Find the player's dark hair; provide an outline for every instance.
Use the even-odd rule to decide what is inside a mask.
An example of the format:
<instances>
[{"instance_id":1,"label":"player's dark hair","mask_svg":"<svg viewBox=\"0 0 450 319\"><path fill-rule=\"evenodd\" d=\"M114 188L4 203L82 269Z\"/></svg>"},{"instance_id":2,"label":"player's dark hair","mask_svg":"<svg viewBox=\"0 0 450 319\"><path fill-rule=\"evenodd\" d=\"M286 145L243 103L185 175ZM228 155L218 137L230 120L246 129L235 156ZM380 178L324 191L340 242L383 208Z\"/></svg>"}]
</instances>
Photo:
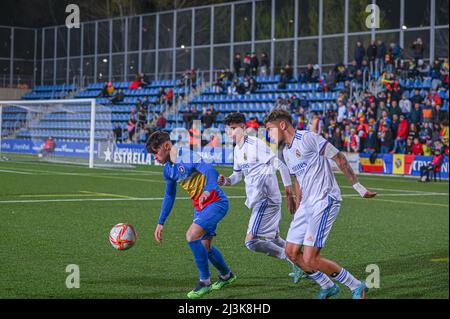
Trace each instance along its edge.
<instances>
[{"instance_id":1,"label":"player's dark hair","mask_svg":"<svg viewBox=\"0 0 450 319\"><path fill-rule=\"evenodd\" d=\"M225 117L224 122L225 125L238 124L244 124L246 123L246 119L244 114L242 113L237 112L229 114Z\"/></svg>"},{"instance_id":2,"label":"player's dark hair","mask_svg":"<svg viewBox=\"0 0 450 319\"><path fill-rule=\"evenodd\" d=\"M146 148L149 153L153 153L164 143L168 141L170 141L170 135L166 132L160 131L156 131L150 135L146 143Z\"/></svg>"},{"instance_id":3,"label":"player's dark hair","mask_svg":"<svg viewBox=\"0 0 450 319\"><path fill-rule=\"evenodd\" d=\"M283 109L273 109L264 119L264 125L265 125L269 122L273 122L279 120L285 120L288 124L293 125L293 120L291 114L287 111Z\"/></svg>"}]
</instances>

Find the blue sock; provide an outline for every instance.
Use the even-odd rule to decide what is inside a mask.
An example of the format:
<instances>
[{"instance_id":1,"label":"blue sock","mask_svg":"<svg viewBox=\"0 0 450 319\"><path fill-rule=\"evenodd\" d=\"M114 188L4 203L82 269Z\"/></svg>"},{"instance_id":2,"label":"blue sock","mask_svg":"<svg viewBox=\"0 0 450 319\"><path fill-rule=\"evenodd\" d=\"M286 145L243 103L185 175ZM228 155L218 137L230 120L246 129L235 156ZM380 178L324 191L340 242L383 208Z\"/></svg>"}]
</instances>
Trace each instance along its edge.
<instances>
[{"instance_id":1,"label":"blue sock","mask_svg":"<svg viewBox=\"0 0 450 319\"><path fill-rule=\"evenodd\" d=\"M216 247L212 246L211 245L211 249L208 253L208 256L209 260L220 273L221 276L225 276L230 273L230 270L225 261L221 253Z\"/></svg>"},{"instance_id":2,"label":"blue sock","mask_svg":"<svg viewBox=\"0 0 450 319\"><path fill-rule=\"evenodd\" d=\"M193 253L194 257L200 276L200 280L205 280L210 279L210 272L208 262L208 253L206 249L203 245L201 241L202 240L197 240L189 242L189 245Z\"/></svg>"}]
</instances>

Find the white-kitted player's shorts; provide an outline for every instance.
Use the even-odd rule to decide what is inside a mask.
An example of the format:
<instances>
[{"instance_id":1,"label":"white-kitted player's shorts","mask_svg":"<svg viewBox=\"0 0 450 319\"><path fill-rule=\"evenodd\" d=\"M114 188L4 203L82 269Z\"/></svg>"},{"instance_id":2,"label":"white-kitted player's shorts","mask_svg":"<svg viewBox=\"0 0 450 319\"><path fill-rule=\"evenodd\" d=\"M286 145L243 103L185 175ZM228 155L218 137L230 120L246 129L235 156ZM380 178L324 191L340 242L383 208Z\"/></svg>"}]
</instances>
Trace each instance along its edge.
<instances>
[{"instance_id":1,"label":"white-kitted player's shorts","mask_svg":"<svg viewBox=\"0 0 450 319\"><path fill-rule=\"evenodd\" d=\"M251 234L256 237L264 237L270 239L275 238L279 232L279 226L281 219L281 203L275 203L267 199L256 204L253 208L251 216L249 222L248 227L247 234Z\"/></svg>"},{"instance_id":2,"label":"white-kitted player's shorts","mask_svg":"<svg viewBox=\"0 0 450 319\"><path fill-rule=\"evenodd\" d=\"M288 231L286 241L294 244L322 248L324 246L333 224L340 210L341 202L329 196L327 202L318 203L313 207L303 206L301 205L295 214Z\"/></svg>"}]
</instances>

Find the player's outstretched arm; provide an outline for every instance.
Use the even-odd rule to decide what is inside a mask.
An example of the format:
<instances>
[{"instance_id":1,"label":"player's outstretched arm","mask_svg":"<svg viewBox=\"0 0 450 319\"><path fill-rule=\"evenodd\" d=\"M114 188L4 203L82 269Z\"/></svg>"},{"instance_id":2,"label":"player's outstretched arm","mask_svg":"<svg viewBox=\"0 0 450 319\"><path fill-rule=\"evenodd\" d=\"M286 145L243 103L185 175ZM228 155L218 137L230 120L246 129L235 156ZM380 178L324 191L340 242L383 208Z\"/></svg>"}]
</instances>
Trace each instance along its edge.
<instances>
[{"instance_id":1,"label":"player's outstretched arm","mask_svg":"<svg viewBox=\"0 0 450 319\"><path fill-rule=\"evenodd\" d=\"M162 234L163 226L171 211L173 207L175 201L176 195L176 182L172 180L166 180L166 188L165 195L163 200L160 214L156 228L154 234L155 240L160 243L162 242Z\"/></svg>"},{"instance_id":2,"label":"player's outstretched arm","mask_svg":"<svg viewBox=\"0 0 450 319\"><path fill-rule=\"evenodd\" d=\"M294 184L296 199L295 197L295 202L293 203L295 208L294 213L299 208L302 196L302 193L301 188L299 184L297 179L294 179Z\"/></svg>"},{"instance_id":3,"label":"player's outstretched arm","mask_svg":"<svg viewBox=\"0 0 450 319\"><path fill-rule=\"evenodd\" d=\"M342 152L339 152L334 156L332 158L336 163L339 168L350 182L355 190L359 193L361 197L366 198L372 198L376 196L378 194L375 192L371 192L367 190L364 186L360 184L356 175L347 160L345 156Z\"/></svg>"},{"instance_id":4,"label":"player's outstretched arm","mask_svg":"<svg viewBox=\"0 0 450 319\"><path fill-rule=\"evenodd\" d=\"M230 186L234 185L238 183L242 180L242 173L240 172L236 172L236 170L233 174L228 177L227 177L223 175L219 175L217 182L218 182L219 186Z\"/></svg>"}]
</instances>

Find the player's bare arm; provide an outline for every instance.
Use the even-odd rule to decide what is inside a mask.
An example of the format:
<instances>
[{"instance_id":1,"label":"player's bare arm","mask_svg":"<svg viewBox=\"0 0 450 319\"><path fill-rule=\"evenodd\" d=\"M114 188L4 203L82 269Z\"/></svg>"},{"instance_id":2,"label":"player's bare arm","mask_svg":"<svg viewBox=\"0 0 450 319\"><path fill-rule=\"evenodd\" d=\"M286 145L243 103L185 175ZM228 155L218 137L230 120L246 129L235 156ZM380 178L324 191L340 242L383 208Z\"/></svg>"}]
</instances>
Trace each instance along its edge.
<instances>
[{"instance_id":1,"label":"player's bare arm","mask_svg":"<svg viewBox=\"0 0 450 319\"><path fill-rule=\"evenodd\" d=\"M365 187L360 184L356 175L347 160L345 156L342 152L338 152L332 159L334 160L339 168L350 182L358 193L364 198L372 198L376 196L378 194L375 192L371 192L365 188Z\"/></svg>"}]
</instances>

